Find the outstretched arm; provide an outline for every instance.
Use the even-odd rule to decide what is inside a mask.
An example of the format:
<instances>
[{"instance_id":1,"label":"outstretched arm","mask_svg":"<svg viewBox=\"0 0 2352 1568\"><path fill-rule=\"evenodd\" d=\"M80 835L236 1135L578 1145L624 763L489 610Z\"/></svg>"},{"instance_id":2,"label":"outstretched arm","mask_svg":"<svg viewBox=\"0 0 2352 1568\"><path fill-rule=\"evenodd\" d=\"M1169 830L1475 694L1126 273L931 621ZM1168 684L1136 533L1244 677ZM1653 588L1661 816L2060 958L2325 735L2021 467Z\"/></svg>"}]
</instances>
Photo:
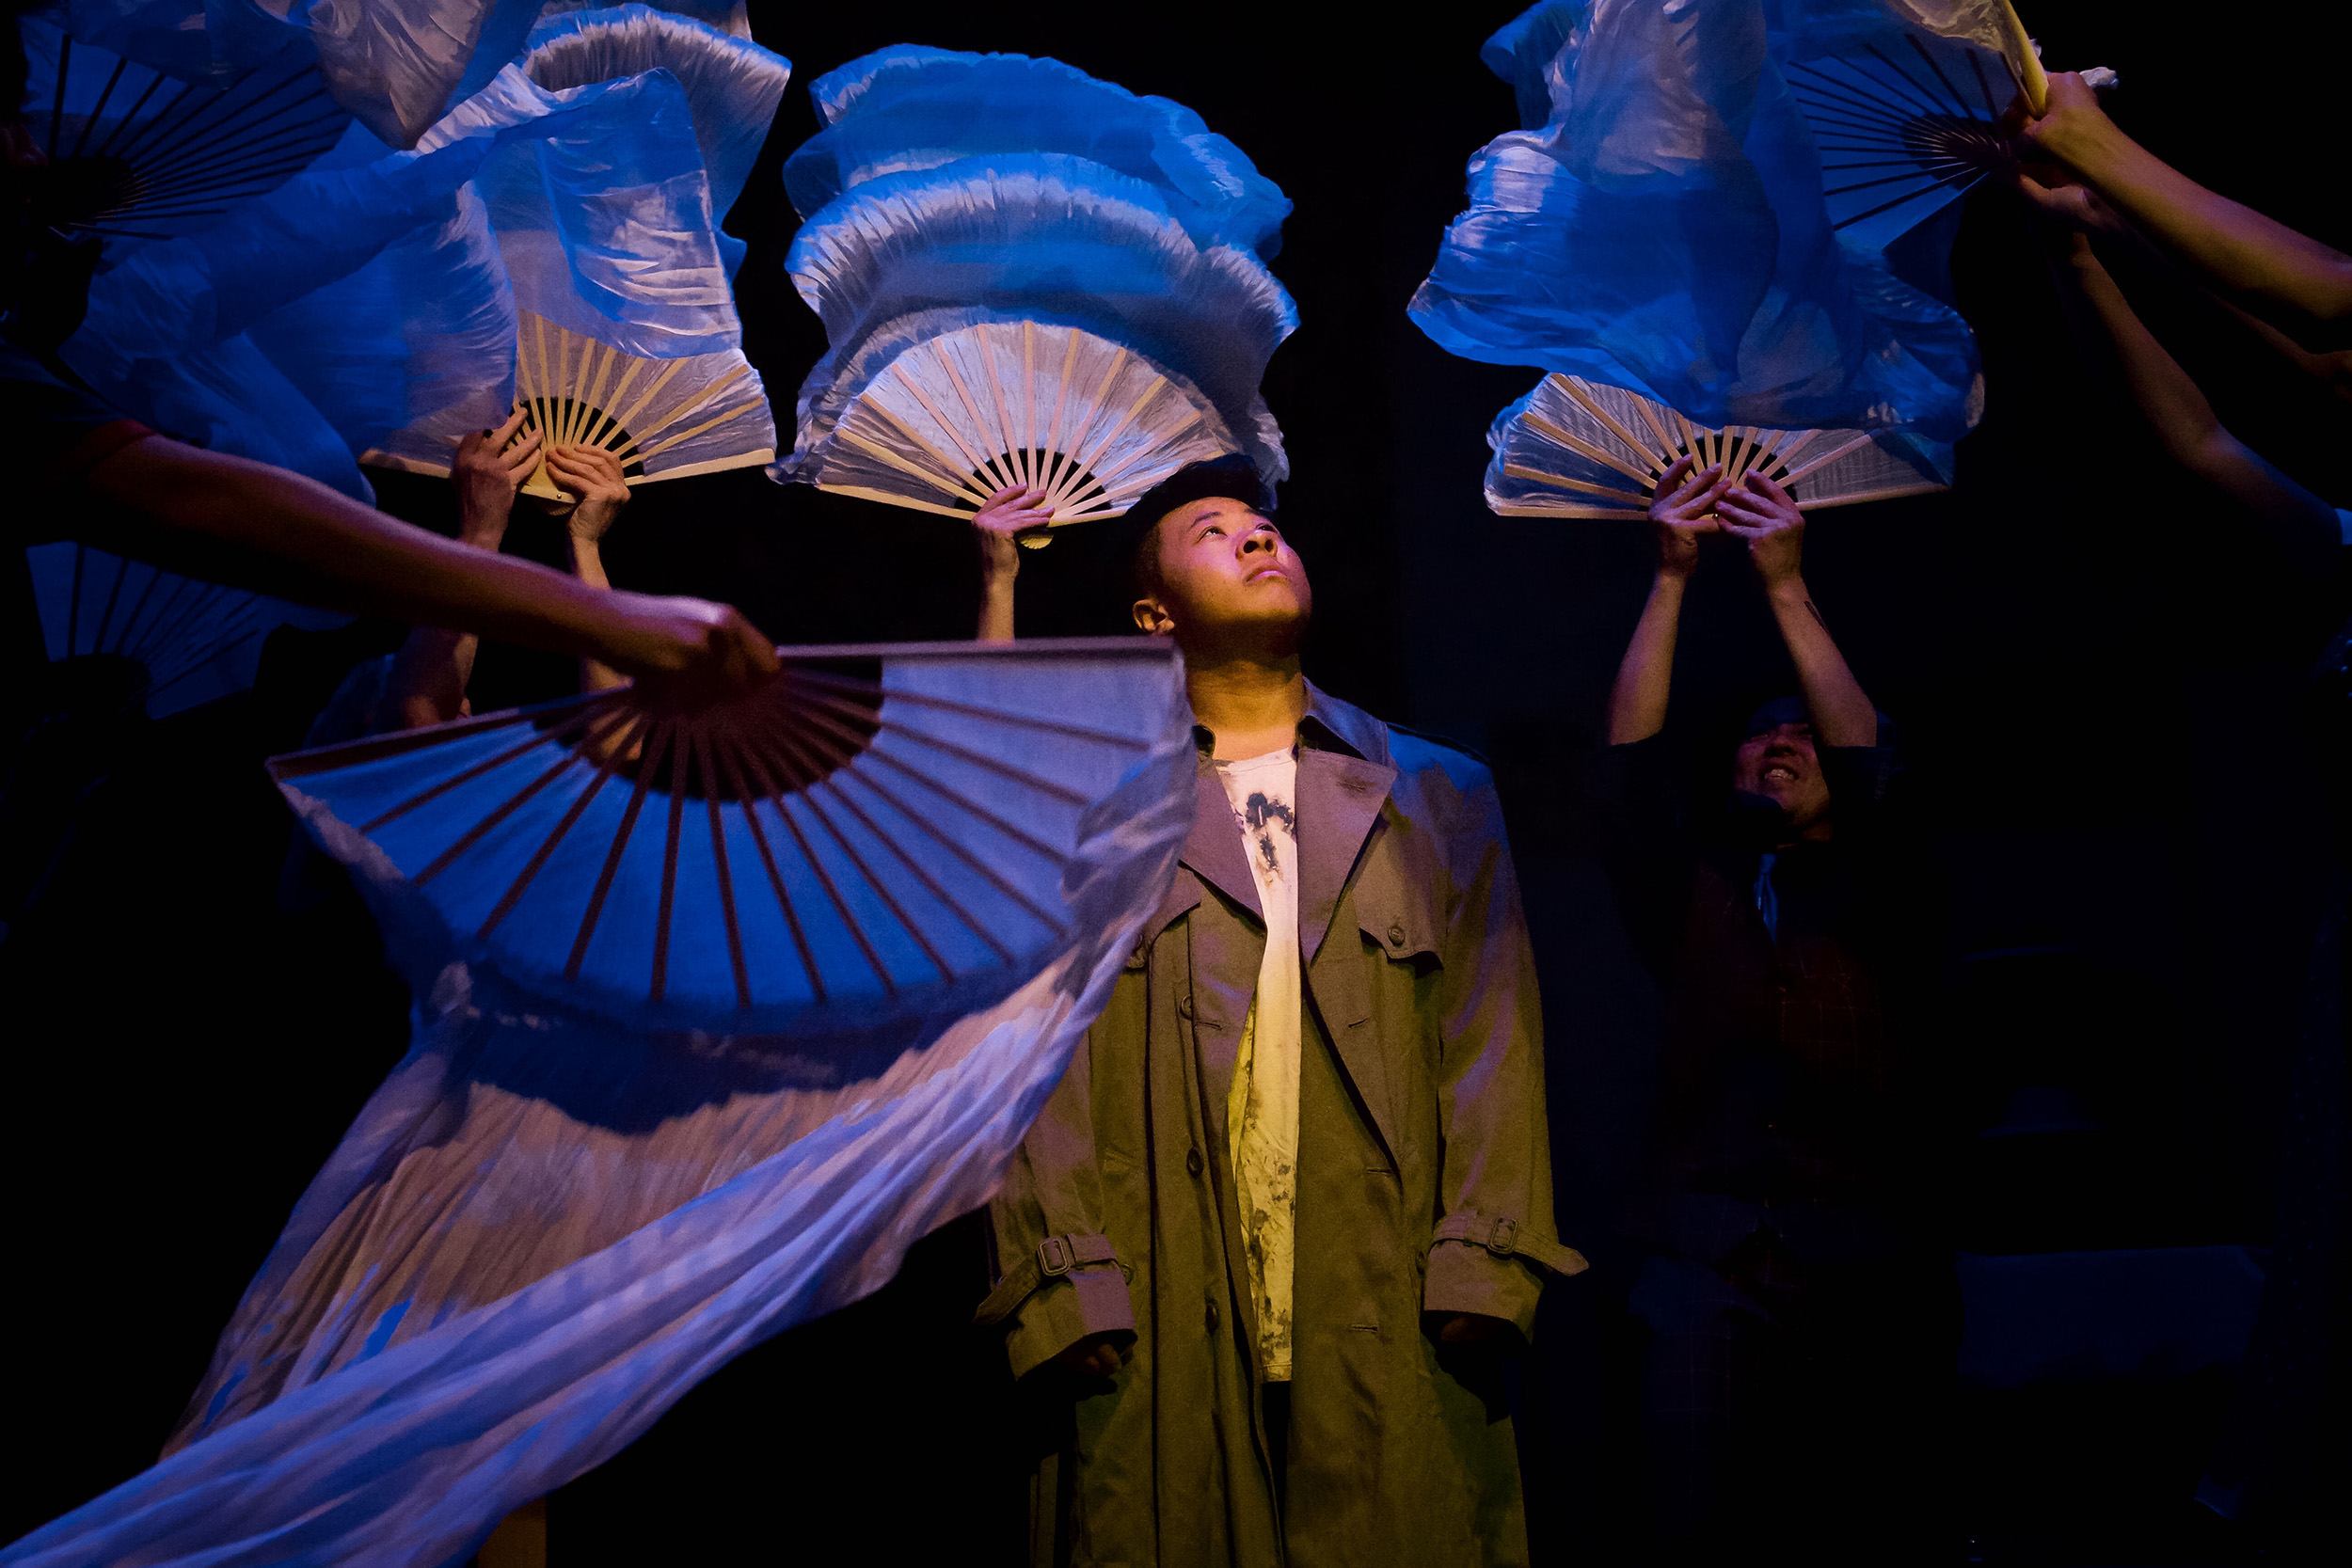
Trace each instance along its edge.
<instances>
[{"instance_id":1,"label":"outstretched arm","mask_svg":"<svg viewBox=\"0 0 2352 1568\"><path fill-rule=\"evenodd\" d=\"M773 644L736 610L695 599L596 593L559 572L511 557L491 555L389 517L314 482L275 467L150 435L91 467L82 482L89 491L125 510L81 531L91 543L182 572L349 612L463 629L551 651L598 657L627 673L734 689L747 687L778 668Z\"/></svg>"},{"instance_id":2,"label":"outstretched arm","mask_svg":"<svg viewBox=\"0 0 2352 1568\"><path fill-rule=\"evenodd\" d=\"M452 721L467 713L466 696L480 641L476 633L436 626L414 627L394 657L385 687L380 728L409 729ZM539 437L535 433L507 451L505 444L518 433L526 416L519 407L502 426L468 436L460 443L451 474L459 500L459 542L495 556L501 548L516 491L535 462Z\"/></svg>"},{"instance_id":3,"label":"outstretched arm","mask_svg":"<svg viewBox=\"0 0 2352 1568\"><path fill-rule=\"evenodd\" d=\"M1023 531L1045 526L1051 520L1051 508L1039 505L1046 496L1042 488L1015 485L997 490L971 521L980 559L981 599L976 641L990 642L1014 641L1014 594L1022 550L1016 536Z\"/></svg>"},{"instance_id":4,"label":"outstretched arm","mask_svg":"<svg viewBox=\"0 0 2352 1568\"><path fill-rule=\"evenodd\" d=\"M2266 523L2292 550L2328 551L2341 541L2335 510L2265 460L2224 427L2197 384L2144 325L2099 259L2088 234L2073 231L2047 234L2052 270L2069 317L2087 354L2110 364L2131 400L2175 461Z\"/></svg>"},{"instance_id":5,"label":"outstretched arm","mask_svg":"<svg viewBox=\"0 0 2352 1568\"><path fill-rule=\"evenodd\" d=\"M1685 588L1696 563L1699 537L1719 528L1711 510L1725 489L1720 464L1693 473L1694 458L1679 458L1661 478L1649 511L1660 562L1647 600L1621 664L1610 696L1608 743L1624 745L1648 738L1663 729L1668 705L1674 656Z\"/></svg>"},{"instance_id":6,"label":"outstretched arm","mask_svg":"<svg viewBox=\"0 0 2352 1568\"><path fill-rule=\"evenodd\" d=\"M2059 164L2139 230L2230 297L2288 333L2306 349L2324 351L2352 345L2352 258L2198 184L2139 146L2112 123L2078 73L2051 75L2046 111L2023 120L2019 135L2034 150ZM2062 188L2028 178L2020 188L2040 205L2070 202Z\"/></svg>"},{"instance_id":7,"label":"outstretched arm","mask_svg":"<svg viewBox=\"0 0 2352 1568\"><path fill-rule=\"evenodd\" d=\"M1843 658L1811 598L1801 571L1804 517L1785 487L1760 473L1752 472L1719 499L1717 508L1724 531L1744 540L1796 670L1817 738L1830 747L1865 748L1878 744L1876 709Z\"/></svg>"}]
</instances>

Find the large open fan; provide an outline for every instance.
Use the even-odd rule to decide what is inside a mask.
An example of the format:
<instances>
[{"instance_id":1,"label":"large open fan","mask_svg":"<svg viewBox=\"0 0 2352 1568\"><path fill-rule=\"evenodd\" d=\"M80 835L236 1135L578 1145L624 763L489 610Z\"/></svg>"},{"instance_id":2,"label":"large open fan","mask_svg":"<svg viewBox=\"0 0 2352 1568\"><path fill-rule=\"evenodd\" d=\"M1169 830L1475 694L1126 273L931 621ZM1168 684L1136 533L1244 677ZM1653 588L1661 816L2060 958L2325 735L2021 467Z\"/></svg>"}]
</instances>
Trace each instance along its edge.
<instances>
[{"instance_id":1,"label":"large open fan","mask_svg":"<svg viewBox=\"0 0 2352 1568\"><path fill-rule=\"evenodd\" d=\"M174 78L105 50L75 43L70 34L35 17L23 22L34 92L25 119L45 143L48 164L40 216L55 229L134 239L163 238L199 229L239 203L282 184L341 140L353 117L333 101L307 45L292 43L224 89Z\"/></svg>"},{"instance_id":2,"label":"large open fan","mask_svg":"<svg viewBox=\"0 0 2352 1568\"><path fill-rule=\"evenodd\" d=\"M834 345L803 388L798 447L787 467L794 479L925 510L969 516L977 499L1009 483L1043 483L1061 523L1119 515L1156 479L1195 459L1241 451L1272 479L1286 472L1279 433L1257 390L1265 362L1297 319L1289 298L1254 253L1233 246L1199 247L1150 186L1084 159L1030 153L867 180L804 223L787 263L804 298L823 315Z\"/></svg>"},{"instance_id":3,"label":"large open fan","mask_svg":"<svg viewBox=\"0 0 2352 1568\"><path fill-rule=\"evenodd\" d=\"M542 435L541 459L522 488L529 494L569 500L549 475L543 455L551 446L595 446L616 455L629 484L770 463L773 458L772 429L761 384L739 352L655 360L629 355L522 311L516 359L516 394L528 416L516 441Z\"/></svg>"},{"instance_id":4,"label":"large open fan","mask_svg":"<svg viewBox=\"0 0 2352 1568\"><path fill-rule=\"evenodd\" d=\"M1776 430L1737 425L1712 428L1697 424L1672 408L1620 388L1554 373L1502 417L1490 439L1496 451L1486 485L1488 503L1500 515L1637 518L1645 514L1660 478L1678 458L1690 454L1700 467L1720 463L1732 481L1755 472L1788 486L1803 510L1936 491L1948 487L1915 437L1852 429Z\"/></svg>"},{"instance_id":5,"label":"large open fan","mask_svg":"<svg viewBox=\"0 0 2352 1568\"><path fill-rule=\"evenodd\" d=\"M1191 384L1123 346L1078 329L1025 321L993 325L984 323L922 341L900 356L853 401L835 427L818 487L951 515L973 516L992 492L1009 485L1042 488L1054 526L1118 515L1153 484L1185 464L1238 450L1219 415Z\"/></svg>"},{"instance_id":6,"label":"large open fan","mask_svg":"<svg viewBox=\"0 0 2352 1568\"><path fill-rule=\"evenodd\" d=\"M1783 71L1820 151L1823 194L1831 222L1847 244L1877 250L1925 221L2011 159L1994 122L2016 89L1998 56L1962 42L1895 25L1890 18L1883 36L1845 41L1830 54L1787 59Z\"/></svg>"},{"instance_id":7,"label":"large open fan","mask_svg":"<svg viewBox=\"0 0 2352 1568\"><path fill-rule=\"evenodd\" d=\"M276 760L271 770L298 808L365 836L458 948L534 994L625 1023L754 1032L780 1028L819 1007L858 1024L970 988L979 996L1060 937L1069 919L1063 875L1094 802L1110 795L1157 742L1178 687L1174 649L1161 641L1123 640L785 649L785 672L752 697L697 713L678 712L630 688Z\"/></svg>"},{"instance_id":8,"label":"large open fan","mask_svg":"<svg viewBox=\"0 0 2352 1568\"><path fill-rule=\"evenodd\" d=\"M991 493L1010 485L1043 487L1055 526L1119 515L1156 481L1190 461L1240 452L1271 482L1287 475L1279 431L1259 391L1267 359L1296 324L1295 307L1264 264L1289 203L1234 148L1180 104L1135 95L1053 60L898 47L850 62L811 87L826 128L787 160L786 184L806 217L786 263L803 298L823 317L831 348L802 387L795 452L775 472L828 489L955 516L971 516Z\"/></svg>"},{"instance_id":9,"label":"large open fan","mask_svg":"<svg viewBox=\"0 0 2352 1568\"><path fill-rule=\"evenodd\" d=\"M154 719L251 687L264 637L281 624L319 628L342 623L342 615L286 604L247 591L203 582L75 543L58 542L26 548L45 649L53 663L73 658L108 659L125 665L128 676L118 688Z\"/></svg>"}]
</instances>

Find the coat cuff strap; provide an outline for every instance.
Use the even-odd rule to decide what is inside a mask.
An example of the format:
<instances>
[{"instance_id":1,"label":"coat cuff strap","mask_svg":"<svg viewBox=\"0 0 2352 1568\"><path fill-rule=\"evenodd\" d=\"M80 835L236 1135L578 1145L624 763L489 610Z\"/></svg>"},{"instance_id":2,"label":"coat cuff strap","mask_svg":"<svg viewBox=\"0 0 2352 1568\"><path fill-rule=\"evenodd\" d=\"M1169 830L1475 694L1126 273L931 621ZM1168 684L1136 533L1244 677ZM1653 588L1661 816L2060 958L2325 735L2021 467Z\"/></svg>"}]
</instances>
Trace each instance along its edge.
<instances>
[{"instance_id":1,"label":"coat cuff strap","mask_svg":"<svg viewBox=\"0 0 2352 1568\"><path fill-rule=\"evenodd\" d=\"M1435 1229L1432 1243L1454 1241L1484 1247L1498 1258L1520 1257L1556 1275L1566 1275L1582 1272L1590 1265L1579 1252L1523 1227L1510 1217L1489 1217L1473 1211L1462 1211L1447 1215Z\"/></svg>"},{"instance_id":2,"label":"coat cuff strap","mask_svg":"<svg viewBox=\"0 0 2352 1568\"><path fill-rule=\"evenodd\" d=\"M993 1327L1001 1323L1041 1286L1077 1268L1118 1263L1117 1251L1107 1237L1089 1232L1047 1236L1034 1253L1022 1259L1004 1277L978 1308L974 1321L983 1327Z\"/></svg>"}]
</instances>

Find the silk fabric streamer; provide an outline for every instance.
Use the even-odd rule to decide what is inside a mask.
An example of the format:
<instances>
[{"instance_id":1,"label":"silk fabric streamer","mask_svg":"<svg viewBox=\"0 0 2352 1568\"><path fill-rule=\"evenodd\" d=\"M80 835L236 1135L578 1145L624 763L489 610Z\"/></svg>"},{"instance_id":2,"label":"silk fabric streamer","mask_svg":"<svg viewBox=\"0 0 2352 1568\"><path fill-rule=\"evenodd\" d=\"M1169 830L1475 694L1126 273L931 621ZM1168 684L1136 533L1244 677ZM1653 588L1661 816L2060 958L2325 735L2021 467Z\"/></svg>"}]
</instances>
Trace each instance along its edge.
<instances>
[{"instance_id":1,"label":"silk fabric streamer","mask_svg":"<svg viewBox=\"0 0 2352 1568\"><path fill-rule=\"evenodd\" d=\"M1767 50L1766 18L1756 0L1602 0L1577 14L1546 6L1498 35L1486 54L1533 108L1538 83L1550 105L1545 125L1501 135L1470 163L1470 207L1449 230L1436 264L1409 308L1417 325L1451 352L1486 362L1530 365L1626 388L1707 424L1899 430L1947 443L1973 426L1982 399L1973 336L1955 311L1897 277L1876 252L1840 245L1825 210L1819 154L1794 98ZM1536 67L1534 54L1550 35L1565 37L1557 55Z\"/></svg>"},{"instance_id":2,"label":"silk fabric streamer","mask_svg":"<svg viewBox=\"0 0 2352 1568\"><path fill-rule=\"evenodd\" d=\"M702 1378L765 1338L879 1289L921 1234L986 1199L1164 894L1194 814L1195 748L1177 659L1139 665L1130 646L1112 671L1073 676L1059 716L1122 704L1149 752L1081 815L1062 887L1068 927L979 999L950 986L956 1006L927 1011L903 990L898 1006L767 1035L628 1029L522 989L478 955L469 963L383 851L298 788L289 792L312 833L355 870L417 995L415 1043L312 1184L239 1310L167 1457L149 1471L0 1552L9 1568L91 1564L400 1568L461 1560L505 1513L614 1455ZM968 680L940 689L975 699L986 689Z\"/></svg>"}]
</instances>

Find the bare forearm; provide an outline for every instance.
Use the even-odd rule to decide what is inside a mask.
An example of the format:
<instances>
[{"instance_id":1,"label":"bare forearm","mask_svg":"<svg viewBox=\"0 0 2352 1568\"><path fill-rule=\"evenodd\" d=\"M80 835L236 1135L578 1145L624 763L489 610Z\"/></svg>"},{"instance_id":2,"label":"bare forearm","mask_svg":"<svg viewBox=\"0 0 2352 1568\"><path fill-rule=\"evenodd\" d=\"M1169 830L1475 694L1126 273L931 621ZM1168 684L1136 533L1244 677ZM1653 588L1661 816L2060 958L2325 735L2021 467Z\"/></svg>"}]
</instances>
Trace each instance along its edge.
<instances>
[{"instance_id":1,"label":"bare forearm","mask_svg":"<svg viewBox=\"0 0 2352 1568\"><path fill-rule=\"evenodd\" d=\"M380 726L408 730L460 718L480 640L472 634L422 626L413 630L394 657L386 685Z\"/></svg>"},{"instance_id":2,"label":"bare forearm","mask_svg":"<svg viewBox=\"0 0 2352 1568\"><path fill-rule=\"evenodd\" d=\"M2332 508L2271 465L2225 428L2197 384L2146 327L2087 242L2077 240L2068 257L2053 261L2064 301L2086 353L2111 363L2126 392L2174 461L2271 526L2283 545L2301 552L2329 552L2339 537Z\"/></svg>"},{"instance_id":3,"label":"bare forearm","mask_svg":"<svg viewBox=\"0 0 2352 1568\"><path fill-rule=\"evenodd\" d=\"M981 599L977 621L977 640L985 642L1009 642L1015 640L1015 578L1009 575L984 576Z\"/></svg>"},{"instance_id":4,"label":"bare forearm","mask_svg":"<svg viewBox=\"0 0 2352 1568\"><path fill-rule=\"evenodd\" d=\"M1609 710L1609 744L1628 744L1653 736L1663 729L1668 706L1674 657L1687 577L1681 573L1661 572L1657 576L1613 686Z\"/></svg>"},{"instance_id":5,"label":"bare forearm","mask_svg":"<svg viewBox=\"0 0 2352 1568\"><path fill-rule=\"evenodd\" d=\"M1832 747L1867 747L1877 744L1877 720L1874 707L1838 649L1801 577L1794 577L1769 586L1768 598L1799 677L1800 688L1819 740Z\"/></svg>"},{"instance_id":6,"label":"bare forearm","mask_svg":"<svg viewBox=\"0 0 2352 1568\"><path fill-rule=\"evenodd\" d=\"M2352 258L2188 180L2103 119L2053 126L2040 136L2040 143L2136 226L2221 290L2294 335L2308 348L2342 347L2352 331Z\"/></svg>"},{"instance_id":7,"label":"bare forearm","mask_svg":"<svg viewBox=\"0 0 2352 1568\"><path fill-rule=\"evenodd\" d=\"M2177 461L2189 462L2221 429L2217 419L2202 391L2141 322L2086 239L2077 238L2067 257L2054 263L2071 316L2074 317L2087 353L2111 361L2128 395Z\"/></svg>"},{"instance_id":8,"label":"bare forearm","mask_svg":"<svg viewBox=\"0 0 2352 1568\"><path fill-rule=\"evenodd\" d=\"M601 562L600 546L597 541L574 536L571 542L571 559L575 576L582 585L596 591L610 592L610 580ZM604 689L625 684L625 677L596 658L583 656L580 661L582 690L590 691Z\"/></svg>"},{"instance_id":9,"label":"bare forearm","mask_svg":"<svg viewBox=\"0 0 2352 1568\"><path fill-rule=\"evenodd\" d=\"M600 646L598 595L562 574L515 558L491 555L383 515L314 482L260 464L151 436L121 451L93 469L87 483L103 497L137 515L101 525L99 542L189 573L349 612L472 631L550 651L585 654Z\"/></svg>"}]
</instances>

